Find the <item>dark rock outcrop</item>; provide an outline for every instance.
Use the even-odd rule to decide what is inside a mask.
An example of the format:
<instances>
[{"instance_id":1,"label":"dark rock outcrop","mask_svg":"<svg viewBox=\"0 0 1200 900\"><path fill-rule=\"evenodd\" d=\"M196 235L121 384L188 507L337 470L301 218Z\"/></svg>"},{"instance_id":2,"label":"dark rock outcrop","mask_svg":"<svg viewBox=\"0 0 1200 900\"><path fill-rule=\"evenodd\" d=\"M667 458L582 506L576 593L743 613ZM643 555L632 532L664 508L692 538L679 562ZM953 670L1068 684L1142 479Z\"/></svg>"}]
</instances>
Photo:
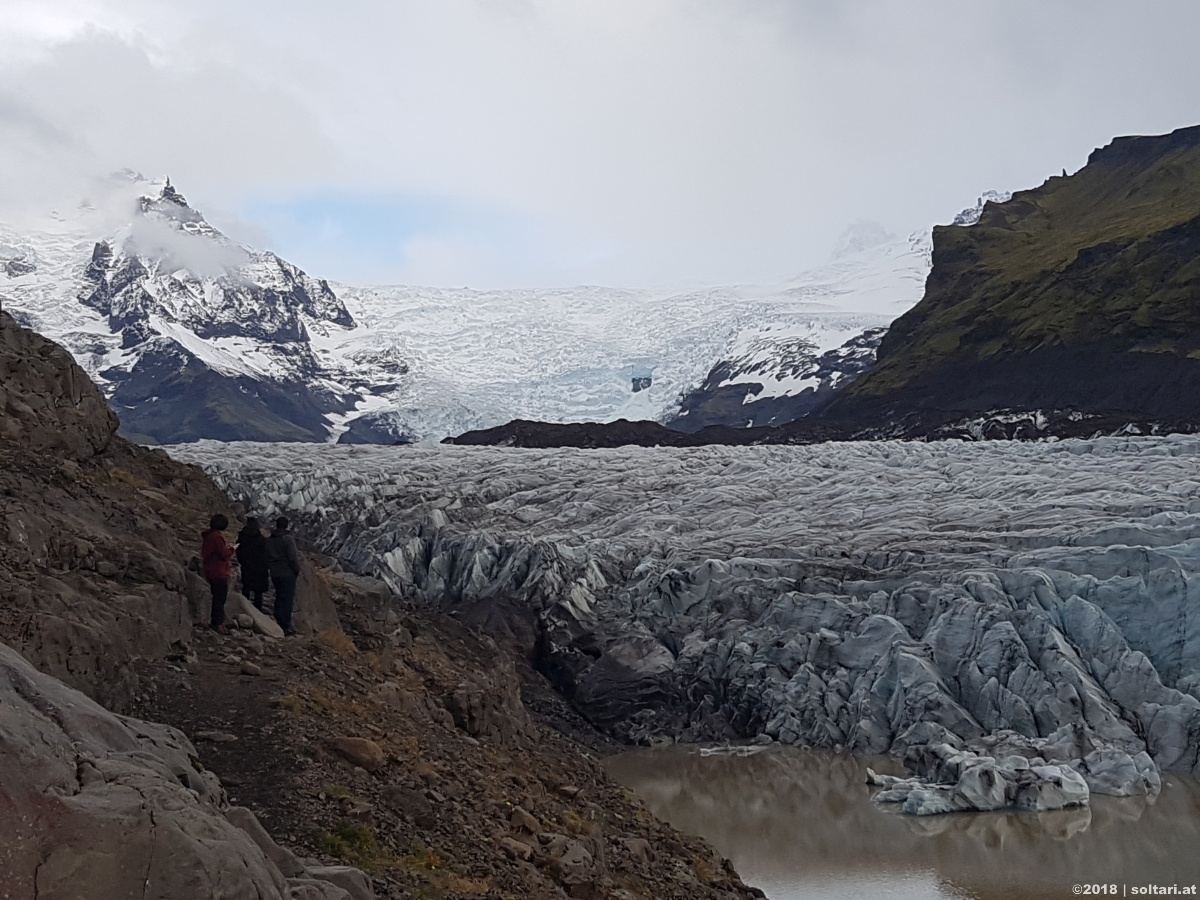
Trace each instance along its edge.
<instances>
[{"instance_id":1,"label":"dark rock outcrop","mask_svg":"<svg viewBox=\"0 0 1200 900\"><path fill-rule=\"evenodd\" d=\"M746 429L711 426L694 433L676 430L655 422L619 420L607 423L552 423L517 420L495 428L476 430L442 440L446 444L541 447L611 448L630 445L674 447L695 446L714 443L737 444L741 445L754 443L771 433L768 428Z\"/></svg>"},{"instance_id":2,"label":"dark rock outcrop","mask_svg":"<svg viewBox=\"0 0 1200 900\"><path fill-rule=\"evenodd\" d=\"M778 347L765 360L761 353L744 360L723 360L714 366L701 386L682 397L679 413L666 422L669 427L688 432L696 432L711 426L744 427L775 427L803 418L830 401L836 390L842 389L870 368L887 328L869 328L838 347L819 354L811 343L799 338L793 339L788 346ZM759 397L771 380L779 380L806 379L815 383L791 395Z\"/></svg>"},{"instance_id":3,"label":"dark rock outcrop","mask_svg":"<svg viewBox=\"0 0 1200 900\"><path fill-rule=\"evenodd\" d=\"M782 426L735 428L712 425L693 433L677 432L656 422L552 423L517 420L495 428L472 431L442 441L446 444L538 448L562 447L611 448L626 446L657 447L685 447L711 445L736 445L812 444L833 441L899 440L1043 440L1051 438L1090 438L1103 436L1189 434L1200 431L1200 420L1114 414L1090 415L1071 410L1040 409L1026 410L1000 409L977 415L923 409L874 423L809 416Z\"/></svg>"},{"instance_id":4,"label":"dark rock outcrop","mask_svg":"<svg viewBox=\"0 0 1200 900\"><path fill-rule=\"evenodd\" d=\"M338 444L387 444L391 445L411 443L415 439L407 430L394 412L386 411L378 413L366 413L351 420L348 424L347 430L338 436Z\"/></svg>"}]
</instances>

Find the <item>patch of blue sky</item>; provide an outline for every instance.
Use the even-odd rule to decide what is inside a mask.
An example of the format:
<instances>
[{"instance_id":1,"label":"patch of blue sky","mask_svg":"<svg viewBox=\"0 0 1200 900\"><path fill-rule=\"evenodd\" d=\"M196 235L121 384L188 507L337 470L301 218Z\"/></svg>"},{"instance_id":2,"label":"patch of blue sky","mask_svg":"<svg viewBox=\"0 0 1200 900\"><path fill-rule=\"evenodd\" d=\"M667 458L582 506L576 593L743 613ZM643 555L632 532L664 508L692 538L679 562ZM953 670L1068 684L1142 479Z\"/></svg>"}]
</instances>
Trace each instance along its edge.
<instances>
[{"instance_id":1,"label":"patch of blue sky","mask_svg":"<svg viewBox=\"0 0 1200 900\"><path fill-rule=\"evenodd\" d=\"M523 268L538 256L537 224L519 216L442 197L385 193L332 191L296 196L253 199L242 205L239 215L265 229L271 249L315 275L349 283L394 282L412 274L410 250L415 244L434 242L486 248L494 264L501 261L501 268Z\"/></svg>"}]
</instances>

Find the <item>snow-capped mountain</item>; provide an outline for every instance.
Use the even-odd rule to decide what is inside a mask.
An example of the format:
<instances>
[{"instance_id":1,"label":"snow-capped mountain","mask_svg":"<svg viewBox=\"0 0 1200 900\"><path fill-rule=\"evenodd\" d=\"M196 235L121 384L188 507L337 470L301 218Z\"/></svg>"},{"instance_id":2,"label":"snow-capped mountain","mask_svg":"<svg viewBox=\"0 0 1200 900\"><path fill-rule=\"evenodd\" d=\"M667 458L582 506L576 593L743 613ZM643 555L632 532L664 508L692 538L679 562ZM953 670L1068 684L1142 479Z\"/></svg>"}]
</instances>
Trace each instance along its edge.
<instances>
[{"instance_id":1,"label":"snow-capped mountain","mask_svg":"<svg viewBox=\"0 0 1200 900\"><path fill-rule=\"evenodd\" d=\"M439 438L520 418L567 422L652 419L692 430L714 421L737 425L788 421L872 363L881 330L919 300L930 263L928 233L897 239L873 223L857 223L842 239L831 264L773 287L737 286L678 292L598 288L483 291L400 286L356 287L315 279L278 256L237 244L215 228L167 181L151 182L126 172L110 186L125 206L115 225L110 201L54 216L36 231L0 228L0 291L7 307L36 329L65 345L105 390L129 434L174 443L202 438L390 442Z\"/></svg>"},{"instance_id":2,"label":"snow-capped mountain","mask_svg":"<svg viewBox=\"0 0 1200 900\"><path fill-rule=\"evenodd\" d=\"M356 424L416 435L441 435L497 426L516 418L562 422L656 420L692 431L707 424L766 424L760 412L770 405L799 408L802 415L831 389L871 364L883 328L919 300L930 263L928 233L901 240L884 233L883 238L852 249L825 267L775 287L735 286L671 294L583 287L566 290L515 290L487 292L399 287L355 288L338 286L338 291L377 346L394 348L395 355L409 361L412 375L399 394L398 404L367 412ZM697 397L706 391L719 390L728 408L723 417L701 412ZM797 405L791 398L803 394L806 402Z\"/></svg>"},{"instance_id":3,"label":"snow-capped mountain","mask_svg":"<svg viewBox=\"0 0 1200 900\"><path fill-rule=\"evenodd\" d=\"M874 362L876 349L889 324L919 300L931 265L930 233L921 231L901 240L874 223L861 221L851 226L838 242L832 263L795 279L782 293L770 297L770 308L737 332L699 386L682 397L679 414L670 420L671 426L692 432L709 425L754 426L777 425L800 418L827 399L835 389L853 380Z\"/></svg>"},{"instance_id":4,"label":"snow-capped mountain","mask_svg":"<svg viewBox=\"0 0 1200 900\"><path fill-rule=\"evenodd\" d=\"M348 409L378 380L376 372L352 371L322 349L332 335L353 332L356 322L326 282L312 278L271 252L258 252L231 241L211 225L168 182L151 183L129 172L108 183L103 208L86 203L69 216L55 215L39 233L0 233L0 253L7 279L1 284L10 306L26 323L66 346L104 389L128 433L156 440L245 437L274 440L323 440L329 432L328 415ZM123 209L126 224L112 233L105 233L113 208Z\"/></svg>"}]
</instances>

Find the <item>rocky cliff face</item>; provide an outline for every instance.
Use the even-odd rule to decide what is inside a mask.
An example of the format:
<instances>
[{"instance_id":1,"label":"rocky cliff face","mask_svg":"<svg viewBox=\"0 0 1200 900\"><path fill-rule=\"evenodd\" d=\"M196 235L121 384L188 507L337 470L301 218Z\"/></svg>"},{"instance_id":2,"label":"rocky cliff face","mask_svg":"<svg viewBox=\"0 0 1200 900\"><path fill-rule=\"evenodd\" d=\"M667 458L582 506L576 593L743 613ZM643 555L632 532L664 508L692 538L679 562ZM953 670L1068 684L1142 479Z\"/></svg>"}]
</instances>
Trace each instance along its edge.
<instances>
[{"instance_id":1,"label":"rocky cliff face","mask_svg":"<svg viewBox=\"0 0 1200 900\"><path fill-rule=\"evenodd\" d=\"M1074 175L1050 178L1042 187L1017 193L1007 203L987 203L975 225L934 229L933 266L922 301L895 322L879 347L877 366L828 405L823 415L865 421L896 420L915 412L938 411L976 414L993 410L1069 409L1092 414L1116 414L1196 421L1200 418L1200 281L1195 261L1200 250L1200 125L1157 137L1124 137L1091 154L1086 166Z\"/></svg>"},{"instance_id":2,"label":"rocky cliff face","mask_svg":"<svg viewBox=\"0 0 1200 900\"><path fill-rule=\"evenodd\" d=\"M0 313L0 536L0 817L5 823L5 847L0 853L0 882L12 897L142 896L282 898L309 889L308 897L347 900L349 894L301 867L285 877L270 856L285 853L265 834L252 811L232 810L217 778L199 763L196 748L173 728L118 716L95 701L127 711L142 686L134 661L182 655L208 605L206 584L186 566L197 540L196 526L211 511L229 509L228 501L202 473L116 437L117 421L100 392L64 350Z\"/></svg>"}]
</instances>

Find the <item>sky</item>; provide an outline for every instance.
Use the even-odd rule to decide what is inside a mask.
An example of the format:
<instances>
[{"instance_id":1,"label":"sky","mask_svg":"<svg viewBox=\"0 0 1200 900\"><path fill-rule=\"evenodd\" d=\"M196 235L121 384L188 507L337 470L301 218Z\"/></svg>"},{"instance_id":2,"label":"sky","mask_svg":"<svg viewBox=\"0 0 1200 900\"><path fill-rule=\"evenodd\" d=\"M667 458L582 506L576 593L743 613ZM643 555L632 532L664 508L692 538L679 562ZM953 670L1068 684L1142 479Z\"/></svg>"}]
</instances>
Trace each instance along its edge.
<instances>
[{"instance_id":1,"label":"sky","mask_svg":"<svg viewBox=\"0 0 1200 900\"><path fill-rule=\"evenodd\" d=\"M986 190L1019 190L1083 166L1090 151L1119 135L1163 133L1200 122L1200 4L1190 0L569 0L340 0L337 4L249 0L0 0L0 220L18 223L86 196L93 178L124 167L171 181L208 219L240 242L274 250L314 275L352 284L389 283L487 288L598 284L627 287L776 282L823 263L848 224L868 218L901 235L949 220Z\"/></svg>"}]
</instances>

